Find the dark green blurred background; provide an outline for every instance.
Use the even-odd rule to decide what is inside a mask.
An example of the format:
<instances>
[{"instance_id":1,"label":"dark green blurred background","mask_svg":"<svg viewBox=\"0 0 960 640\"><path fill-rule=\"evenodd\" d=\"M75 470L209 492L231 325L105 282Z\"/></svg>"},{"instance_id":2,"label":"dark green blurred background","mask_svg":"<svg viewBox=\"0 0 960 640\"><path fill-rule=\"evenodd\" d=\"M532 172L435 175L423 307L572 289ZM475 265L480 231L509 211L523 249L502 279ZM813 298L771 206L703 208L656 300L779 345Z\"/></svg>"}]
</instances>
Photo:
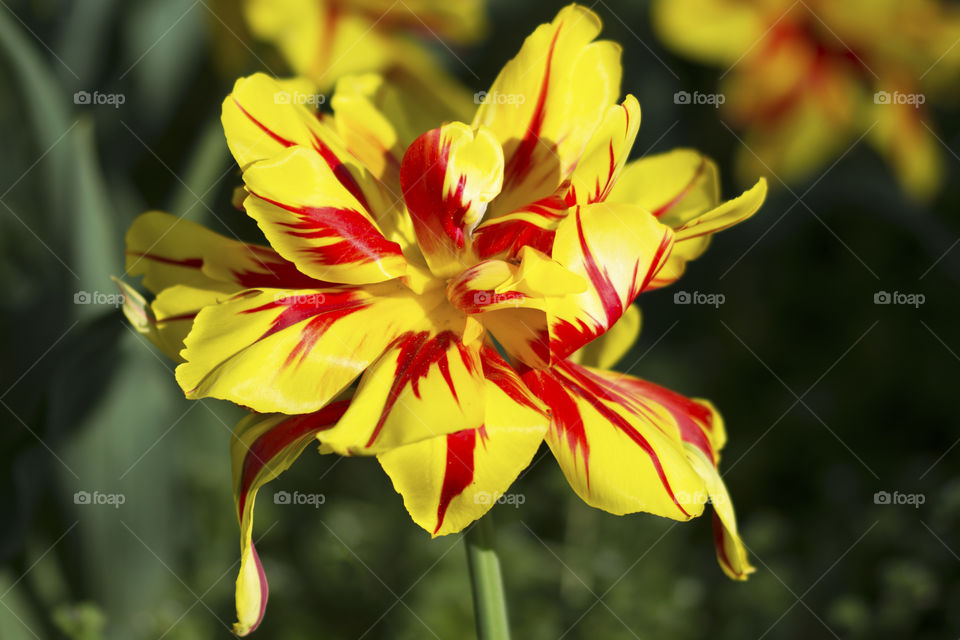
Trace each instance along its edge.
<instances>
[{"instance_id":1,"label":"dark green blurred background","mask_svg":"<svg viewBox=\"0 0 960 640\"><path fill-rule=\"evenodd\" d=\"M516 638L770 639L831 638L956 638L960 633L960 495L958 429L960 230L960 111L934 107L931 122L947 146L948 185L929 206L919 207L901 196L887 168L866 146L858 145L808 191L801 203L771 175L772 195L755 219L720 236L675 288L641 296L645 325L642 340L620 367L692 396L712 398L726 418L730 439L721 463L757 573L745 584L728 581L715 563L709 518L682 524L647 516L616 517L588 508L573 495L546 449L513 489L526 503L495 508ZM278 56L245 36L228 0L1 0L0 5L0 270L3 368L0 377L0 458L7 473L0 492L0 638L228 638L238 554L227 445L239 412L219 401L184 401L165 359L130 330L112 304L75 304L79 293L114 295L109 275L122 273L123 232L137 214L156 207L253 238L253 225L229 205L238 178L219 129L219 106L236 76L264 68L285 73ZM290 472L261 494L254 534L273 588L261 638L469 638L474 632L462 541L456 535L434 540L413 524L375 460L323 458L308 450ZM635 155L691 145L715 157L727 174L738 142L711 106L675 106L674 91L715 88L719 71L691 65L665 52L651 31L646 2L599 0L606 36L624 44L625 90L638 95L644 112ZM449 66L472 88L484 89L529 31L564 3L496 0L491 4L492 37ZM325 494L319 508L273 504L274 488ZM674 305L677 290L724 294L721 307ZM877 291L924 294L922 307L875 305ZM123 94L123 105L77 106L76 91ZM877 491L924 495L922 506L874 504ZM121 506L74 504L77 491L124 495Z\"/></svg>"}]
</instances>

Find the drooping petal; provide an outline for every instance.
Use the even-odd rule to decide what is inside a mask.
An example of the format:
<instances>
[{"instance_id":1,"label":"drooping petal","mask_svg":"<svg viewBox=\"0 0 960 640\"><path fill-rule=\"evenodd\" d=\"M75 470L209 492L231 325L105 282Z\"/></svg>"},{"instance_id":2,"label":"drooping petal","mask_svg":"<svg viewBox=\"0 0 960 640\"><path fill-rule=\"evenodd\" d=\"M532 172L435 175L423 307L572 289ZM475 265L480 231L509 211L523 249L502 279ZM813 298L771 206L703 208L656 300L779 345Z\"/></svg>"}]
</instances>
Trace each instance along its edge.
<instances>
[{"instance_id":1,"label":"drooping petal","mask_svg":"<svg viewBox=\"0 0 960 640\"><path fill-rule=\"evenodd\" d=\"M298 271L295 266L267 247L245 243L222 236L200 225L163 212L154 211L140 215L132 224L126 235L126 274L133 276L144 275L144 287L155 293L173 285L182 285L222 292L235 292L245 288L260 287L315 287L324 284Z\"/></svg>"},{"instance_id":2,"label":"drooping petal","mask_svg":"<svg viewBox=\"0 0 960 640\"><path fill-rule=\"evenodd\" d=\"M485 347L482 354L485 383L485 420L481 428L464 430L393 449L378 456L380 463L393 482L413 520L434 536L458 532L488 511L507 490L522 470L527 467L541 444L548 425L547 411L522 383L517 375L491 347Z\"/></svg>"},{"instance_id":3,"label":"drooping petal","mask_svg":"<svg viewBox=\"0 0 960 640\"><path fill-rule=\"evenodd\" d=\"M615 385L635 402L664 409L671 415L679 430L689 464L703 480L706 492L700 499L704 501L709 500L714 510L714 539L719 563L724 572L733 579L744 580L756 570L749 563L746 549L740 538L732 501L718 470L721 450L727 440L722 418L711 403L705 400L691 399L649 382L628 376L622 376L615 381Z\"/></svg>"},{"instance_id":4,"label":"drooping petal","mask_svg":"<svg viewBox=\"0 0 960 640\"><path fill-rule=\"evenodd\" d=\"M415 140L405 153L401 170L401 182L404 199L410 212L419 245L432 271L439 276L453 275L462 270L473 230L479 223L490 201L499 193L503 178L503 151L496 139L485 128L473 129L463 123L453 122L427 132Z\"/></svg>"},{"instance_id":5,"label":"drooping petal","mask_svg":"<svg viewBox=\"0 0 960 640\"><path fill-rule=\"evenodd\" d=\"M550 317L550 349L554 359L563 359L614 325L640 292L645 290L666 261L672 248L673 232L640 207L602 202L576 208L561 224L557 231L552 257L571 271L583 277L588 283L587 292L549 299L547 303Z\"/></svg>"},{"instance_id":6,"label":"drooping petal","mask_svg":"<svg viewBox=\"0 0 960 640\"><path fill-rule=\"evenodd\" d=\"M602 29L599 17L587 8L575 4L562 9L551 23L539 26L526 40L517 56L507 63L492 85L474 119L474 123L488 126L503 146L506 161L503 193L491 206L491 217L512 212L553 194L576 165L588 142L603 119L609 106L618 99L621 75L620 46L608 41L592 42Z\"/></svg>"},{"instance_id":7,"label":"drooping petal","mask_svg":"<svg viewBox=\"0 0 960 640\"><path fill-rule=\"evenodd\" d=\"M350 402L345 400L333 403L316 413L296 416L253 414L241 421L234 431L231 443L231 456L235 502L241 531L241 565L236 584L236 599L237 621L232 628L237 636L246 636L258 627L264 615L268 597L268 587L265 574L252 539L254 505L257 493L266 483L276 478L294 462L308 445L314 442L317 434L335 424Z\"/></svg>"},{"instance_id":8,"label":"drooping petal","mask_svg":"<svg viewBox=\"0 0 960 640\"><path fill-rule=\"evenodd\" d=\"M619 383L619 374L586 368L569 362L563 362L550 369L529 371L523 375L524 382L552 411L552 421L546 439L570 484L579 496L590 505L618 515L642 511L679 520L686 520L699 515L704 507L704 482L687 460L679 428L673 415L663 407L636 396Z\"/></svg>"},{"instance_id":9,"label":"drooping petal","mask_svg":"<svg viewBox=\"0 0 960 640\"><path fill-rule=\"evenodd\" d=\"M570 177L570 183L565 199L568 205L588 204L606 199L617 180L631 150L639 129L640 121L640 106L636 99L631 95L626 98L622 104L610 107L603 122L588 144L582 157Z\"/></svg>"},{"instance_id":10,"label":"drooping petal","mask_svg":"<svg viewBox=\"0 0 960 640\"><path fill-rule=\"evenodd\" d=\"M616 323L604 333L569 356L568 360L576 364L603 369L610 369L622 359L636 342L641 330L641 315L640 308L636 305L630 305Z\"/></svg>"},{"instance_id":11,"label":"drooping petal","mask_svg":"<svg viewBox=\"0 0 960 640\"><path fill-rule=\"evenodd\" d=\"M335 428L323 434L321 442L335 452L346 455L359 454L378 454L393 448L460 431L480 428L484 421L484 382L479 353L479 340L467 346L463 338L463 316L457 325L438 330L412 330L399 335L380 358L369 367L362 377L355 394L356 400Z\"/></svg>"},{"instance_id":12,"label":"drooping petal","mask_svg":"<svg viewBox=\"0 0 960 640\"><path fill-rule=\"evenodd\" d=\"M763 203L767 190L766 180L762 178L750 189L732 200L721 203L719 173L713 161L693 150L679 149L667 153L650 156L627 164L609 196L608 201L635 204L648 210L663 223L675 230L675 245L667 262L650 284L651 288L661 287L676 281L683 274L687 262L697 258L706 250L712 234L733 226L751 217Z\"/></svg>"},{"instance_id":13,"label":"drooping petal","mask_svg":"<svg viewBox=\"0 0 960 640\"><path fill-rule=\"evenodd\" d=\"M256 220L270 243L283 256L295 264L302 272L320 280L356 284L379 282L402 276L405 272L406 263L400 245L386 239L369 211L340 181L321 156L310 149L293 148L279 154L272 159L259 162L244 172L244 180L250 195L244 203L247 213Z\"/></svg>"},{"instance_id":14,"label":"drooping petal","mask_svg":"<svg viewBox=\"0 0 960 640\"><path fill-rule=\"evenodd\" d=\"M273 412L300 414L318 410L339 393L392 343L397 336L423 322L424 312L421 301L400 284L387 283L376 287L290 290L270 289L246 291L220 304L204 308L196 318L182 354L185 362L177 368L177 380L189 398L213 397L228 400L262 413Z\"/></svg>"}]
</instances>

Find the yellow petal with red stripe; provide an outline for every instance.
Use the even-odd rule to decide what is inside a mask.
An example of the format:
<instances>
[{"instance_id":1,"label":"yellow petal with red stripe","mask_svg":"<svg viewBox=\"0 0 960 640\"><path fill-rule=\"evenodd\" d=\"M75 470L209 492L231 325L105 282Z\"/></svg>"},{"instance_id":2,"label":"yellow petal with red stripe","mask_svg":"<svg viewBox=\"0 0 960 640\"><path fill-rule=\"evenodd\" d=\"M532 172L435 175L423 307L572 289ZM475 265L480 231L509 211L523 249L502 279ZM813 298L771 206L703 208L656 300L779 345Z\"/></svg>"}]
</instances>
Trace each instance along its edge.
<instances>
[{"instance_id":1,"label":"yellow petal with red stripe","mask_svg":"<svg viewBox=\"0 0 960 640\"><path fill-rule=\"evenodd\" d=\"M539 26L525 41L518 55L507 63L494 82L473 122L489 127L503 146L506 161L503 193L491 206L491 216L506 214L552 195L577 164L588 142L603 120L608 108L619 98L621 74L620 46L610 41L593 41L602 28L600 18L587 8L575 4L562 9L551 23Z\"/></svg>"},{"instance_id":2,"label":"yellow petal with red stripe","mask_svg":"<svg viewBox=\"0 0 960 640\"><path fill-rule=\"evenodd\" d=\"M559 225L554 244L552 257L572 272L583 277L588 283L587 292L548 299L550 350L554 359L563 359L613 326L640 292L644 291L665 263L672 247L673 232L640 207L616 203L602 202L578 207Z\"/></svg>"},{"instance_id":3,"label":"yellow petal with red stripe","mask_svg":"<svg viewBox=\"0 0 960 640\"><path fill-rule=\"evenodd\" d=\"M388 283L377 287L298 290L264 289L244 292L221 304L204 308L196 318L182 353L185 362L176 369L177 379L188 398L213 397L228 400L262 413L273 412L299 414L318 410L339 393L372 362L400 335L424 317L423 301L400 284Z\"/></svg>"},{"instance_id":4,"label":"yellow petal with red stripe","mask_svg":"<svg viewBox=\"0 0 960 640\"><path fill-rule=\"evenodd\" d=\"M633 96L629 94L622 104L610 107L602 124L588 144L582 157L570 177L570 183L565 199L569 205L580 204L588 204L606 199L617 180L636 139L640 123L640 105Z\"/></svg>"},{"instance_id":5,"label":"yellow petal with red stripe","mask_svg":"<svg viewBox=\"0 0 960 640\"><path fill-rule=\"evenodd\" d=\"M365 200L360 200L343 185L323 158L313 150L293 147L268 160L258 162L243 173L249 195L244 204L247 213L256 220L270 243L280 254L295 264L304 273L319 280L352 284L379 283L405 274L406 263L400 245L386 239L368 210Z\"/></svg>"},{"instance_id":6,"label":"yellow petal with red stripe","mask_svg":"<svg viewBox=\"0 0 960 640\"><path fill-rule=\"evenodd\" d=\"M523 375L524 382L552 411L552 421L546 440L573 489L588 504L617 515L642 511L678 520L687 520L700 514L704 507L704 482L688 462L675 418L666 408L636 396L622 383L620 374L585 368L569 362L563 362L550 369L529 371Z\"/></svg>"},{"instance_id":7,"label":"yellow petal with red stripe","mask_svg":"<svg viewBox=\"0 0 960 640\"><path fill-rule=\"evenodd\" d=\"M143 285L155 293L174 285L183 285L225 292L233 292L252 287L317 287L320 283L298 271L294 265L284 259L269 247L245 243L222 236L197 224L166 213L154 211L140 215L132 224L126 235L126 274L133 276L144 275Z\"/></svg>"},{"instance_id":8,"label":"yellow petal with red stripe","mask_svg":"<svg viewBox=\"0 0 960 640\"><path fill-rule=\"evenodd\" d=\"M236 426L231 442L231 456L235 504L241 529L241 564L235 591L237 621L232 628L237 636L246 636L258 627L264 615L268 597L268 586L265 574L252 539L254 505L257 493L266 483L276 478L294 462L308 445L314 442L317 434L335 424L350 402L346 400L333 403L318 412L299 416L271 415L250 415Z\"/></svg>"},{"instance_id":9,"label":"yellow petal with red stripe","mask_svg":"<svg viewBox=\"0 0 960 640\"><path fill-rule=\"evenodd\" d=\"M472 232L482 219L488 204L500 191L503 179L503 150L491 133L482 127L475 130L463 123L453 122L423 134L408 148L404 156L400 176L404 199L411 216L419 245L433 273L439 276L450 276L459 272L471 259L468 255Z\"/></svg>"},{"instance_id":10,"label":"yellow petal with red stripe","mask_svg":"<svg viewBox=\"0 0 960 640\"><path fill-rule=\"evenodd\" d=\"M710 401L698 399L690 399L652 383L628 376L623 376L616 381L622 392L634 402L642 405L659 407L668 412L679 429L689 464L703 480L705 493L697 497L702 502L710 501L714 510L714 539L719 563L724 572L733 579L744 580L756 570L749 563L746 549L739 536L732 501L718 470L720 452L726 441L726 434L722 418Z\"/></svg>"},{"instance_id":11,"label":"yellow petal with red stripe","mask_svg":"<svg viewBox=\"0 0 960 640\"><path fill-rule=\"evenodd\" d=\"M328 118L323 118L302 103L306 97L289 82L281 82L259 73L236 81L233 92L224 100L221 118L229 147L239 165L244 170L257 161L273 159L289 148L298 146L312 149L322 158L344 189L364 205L384 227L387 233L391 234L400 214L394 205L399 199L399 194L392 196L347 148L337 131L334 123L327 124Z\"/></svg>"},{"instance_id":12,"label":"yellow petal with red stripe","mask_svg":"<svg viewBox=\"0 0 960 640\"><path fill-rule=\"evenodd\" d=\"M378 456L378 460L393 482L394 487L403 497L405 506L415 522L434 536L456 533L486 513L508 490L521 471L530 464L542 441L548 425L547 411L522 383L517 375L492 348L485 347L482 354L485 383L485 422L480 428L464 430L393 449Z\"/></svg>"},{"instance_id":13,"label":"yellow petal with red stripe","mask_svg":"<svg viewBox=\"0 0 960 640\"><path fill-rule=\"evenodd\" d=\"M636 342L640 332L642 322L640 308L636 305L630 305L616 323L604 333L569 356L568 360L577 364L604 369L609 369L615 366L627 353Z\"/></svg>"},{"instance_id":14,"label":"yellow petal with red stripe","mask_svg":"<svg viewBox=\"0 0 960 640\"><path fill-rule=\"evenodd\" d=\"M477 429L484 423L484 382L479 353L479 341L467 346L463 340L464 321L461 315L458 328L412 330L398 336L386 351L363 375L355 394L355 401L336 427L323 434L321 442L335 452L346 455L361 454L378 454L393 448L467 429Z\"/></svg>"}]
</instances>

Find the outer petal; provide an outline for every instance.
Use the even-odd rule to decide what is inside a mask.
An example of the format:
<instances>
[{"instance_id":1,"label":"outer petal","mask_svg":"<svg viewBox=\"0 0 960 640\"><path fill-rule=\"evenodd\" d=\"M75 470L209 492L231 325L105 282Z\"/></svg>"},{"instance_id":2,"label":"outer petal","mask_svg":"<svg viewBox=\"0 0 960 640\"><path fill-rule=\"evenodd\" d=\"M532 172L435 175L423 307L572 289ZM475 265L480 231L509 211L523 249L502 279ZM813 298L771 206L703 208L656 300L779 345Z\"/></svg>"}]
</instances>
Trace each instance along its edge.
<instances>
[{"instance_id":1,"label":"outer petal","mask_svg":"<svg viewBox=\"0 0 960 640\"><path fill-rule=\"evenodd\" d=\"M667 411L679 428L688 462L703 480L706 493L699 496L702 501L709 499L714 509L714 538L719 563L726 574L733 579L744 580L756 570L749 563L746 550L739 536L732 502L718 470L719 452L727 440L721 416L709 401L688 398L652 383L628 376L623 376L615 381L615 385L634 402L650 406L657 406Z\"/></svg>"},{"instance_id":2,"label":"outer petal","mask_svg":"<svg viewBox=\"0 0 960 640\"><path fill-rule=\"evenodd\" d=\"M549 370L531 370L522 377L531 390L552 409L553 419L546 440L571 485L580 497L590 505L618 515L642 511L679 520L687 520L700 514L703 509L704 483L687 461L678 426L672 414L664 408L628 393L619 383L619 375L564 362Z\"/></svg>"},{"instance_id":3,"label":"outer petal","mask_svg":"<svg viewBox=\"0 0 960 640\"><path fill-rule=\"evenodd\" d=\"M177 368L177 380L189 398L214 397L231 401L259 412L306 413L318 410L339 393L392 343L397 336L420 323L426 312L420 300L399 284L388 283L375 288L351 288L296 290L268 289L246 291L221 304L204 308L196 318L182 354L185 362Z\"/></svg>"},{"instance_id":4,"label":"outer petal","mask_svg":"<svg viewBox=\"0 0 960 640\"><path fill-rule=\"evenodd\" d=\"M672 247L673 233L644 210L634 206L608 203L598 203L578 208L560 224L554 244L553 258L588 281L587 292L548 300L550 345L553 358L561 360L613 326L639 293L645 290L666 261Z\"/></svg>"},{"instance_id":5,"label":"outer petal","mask_svg":"<svg viewBox=\"0 0 960 640\"><path fill-rule=\"evenodd\" d=\"M337 426L323 435L321 442L333 451L343 454L378 454L393 448L468 429L477 429L484 424L484 381L479 354L479 343L465 345L463 338L463 317L458 326L439 330L414 330L402 334L394 340L387 351L364 374L355 395L356 400Z\"/></svg>"},{"instance_id":6,"label":"outer petal","mask_svg":"<svg viewBox=\"0 0 960 640\"><path fill-rule=\"evenodd\" d=\"M335 173L318 153L304 148L293 148L279 154L273 159L260 162L244 172L244 180L251 195L244 203L247 213L256 220L273 247L305 273L320 280L357 284L378 282L401 276L405 273L406 262L400 246L386 239L363 202L342 185Z\"/></svg>"},{"instance_id":7,"label":"outer petal","mask_svg":"<svg viewBox=\"0 0 960 640\"><path fill-rule=\"evenodd\" d=\"M235 501L241 530L241 565L236 584L236 598L237 620L233 627L234 634L245 636L256 629L263 617L268 599L268 587L265 574L252 540L253 514L256 495L259 489L288 468L320 432L331 427L343 413L350 401L339 401L318 412L301 416L269 415L250 415L239 423L234 432L231 444L231 455Z\"/></svg>"},{"instance_id":8,"label":"outer petal","mask_svg":"<svg viewBox=\"0 0 960 640\"><path fill-rule=\"evenodd\" d=\"M224 237L197 224L166 213L154 211L140 215L132 224L126 235L126 273L133 276L144 275L143 284L155 294L169 286L183 285L223 292L233 292L252 287L315 287L323 284L298 271L296 267L268 247L244 243Z\"/></svg>"},{"instance_id":9,"label":"outer petal","mask_svg":"<svg viewBox=\"0 0 960 640\"><path fill-rule=\"evenodd\" d=\"M491 216L509 213L553 194L576 165L588 142L603 119L609 106L618 98L621 75L620 46L608 41L591 42L599 33L601 26L599 17L584 6L570 5L560 11L552 23L541 25L526 40L517 56L508 63L497 77L476 115L474 123L488 126L503 146L506 162L503 193L491 207Z\"/></svg>"},{"instance_id":10,"label":"outer petal","mask_svg":"<svg viewBox=\"0 0 960 640\"><path fill-rule=\"evenodd\" d=\"M620 105L610 107L602 124L588 144L586 149L570 178L570 184L565 198L568 205L587 204L604 200L616 182L631 150L639 129L640 121L640 106L636 99L631 95Z\"/></svg>"},{"instance_id":11,"label":"outer petal","mask_svg":"<svg viewBox=\"0 0 960 640\"><path fill-rule=\"evenodd\" d=\"M468 248L471 233L483 216L489 202L499 193L503 178L503 152L497 140L485 128L474 130L462 123L454 122L432 130L417 138L405 153L401 170L401 182L404 198L411 215L419 244L432 271L438 275L453 275L462 269L463 254Z\"/></svg>"},{"instance_id":12,"label":"outer petal","mask_svg":"<svg viewBox=\"0 0 960 640\"><path fill-rule=\"evenodd\" d=\"M394 449L377 457L389 476L415 522L435 536L457 532L487 512L507 490L522 470L527 467L541 444L548 425L545 408L524 386L517 375L491 347L483 350L483 369L485 380L485 421L483 426L429 439Z\"/></svg>"},{"instance_id":13,"label":"outer petal","mask_svg":"<svg viewBox=\"0 0 960 640\"><path fill-rule=\"evenodd\" d=\"M664 286L677 280L683 273L687 262L700 256L707 249L710 235L739 223L751 217L763 203L767 190L766 180L761 178L756 185L734 199L721 203L719 173L714 162L693 150L679 149L673 151L644 158L628 164L609 195L608 201L634 204L650 210L661 222L676 230L675 246L666 265L660 270L651 284L652 288Z\"/></svg>"}]
</instances>

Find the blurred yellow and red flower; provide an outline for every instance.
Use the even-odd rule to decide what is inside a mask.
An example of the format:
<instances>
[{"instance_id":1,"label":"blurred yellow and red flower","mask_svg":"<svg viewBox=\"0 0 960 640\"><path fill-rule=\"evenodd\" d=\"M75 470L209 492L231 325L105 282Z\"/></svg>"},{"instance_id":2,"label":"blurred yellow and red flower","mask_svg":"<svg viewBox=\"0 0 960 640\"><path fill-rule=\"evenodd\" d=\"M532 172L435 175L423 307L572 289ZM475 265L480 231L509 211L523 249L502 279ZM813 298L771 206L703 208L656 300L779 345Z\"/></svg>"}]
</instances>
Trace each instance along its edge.
<instances>
[{"instance_id":1,"label":"blurred yellow and red flower","mask_svg":"<svg viewBox=\"0 0 960 640\"><path fill-rule=\"evenodd\" d=\"M717 166L693 150L681 150L626 162L641 122L638 101L629 95L620 103L620 46L597 38L601 20L588 9L573 4L533 32L487 93L508 98L484 101L469 124L452 121L424 132L410 127L388 84L379 76L344 77L338 82L329 113L319 114L289 98L292 85L258 74L239 80L223 104L222 120L230 149L244 174L243 210L258 223L268 244L245 244L158 211L137 218L127 236L127 270L157 296L147 307L130 291L127 317L179 364L175 376L188 397L226 399L253 411L235 430L232 450L235 495L242 532L242 565L237 584L238 635L257 627L265 609L268 586L251 538L255 493L292 463L310 443L318 442L322 453L377 456L414 521L433 535L456 533L483 515L519 476L545 439L571 486L588 504L615 514L646 512L683 521L699 516L708 500L714 505L717 553L724 572L741 580L752 570L738 534L733 509L717 467L726 437L722 420L709 401L690 399L644 380L608 370L636 340L640 322L634 299L643 291L673 283L704 250L712 234L752 216L766 196L764 180L732 201L720 202Z\"/></svg>"},{"instance_id":2,"label":"blurred yellow and red flower","mask_svg":"<svg viewBox=\"0 0 960 640\"><path fill-rule=\"evenodd\" d=\"M653 20L663 41L675 51L698 61L725 68L719 88L725 100L721 110L736 128L743 130L745 146L739 153L740 172L748 177L764 171L775 173L788 183L804 179L846 151L854 143L864 136L891 166L903 189L919 200L931 197L943 179L942 154L930 124L929 101L954 93L960 65L960 8L934 0L852 0L841 2L826 0L658 0L653 7Z\"/></svg>"}]
</instances>

